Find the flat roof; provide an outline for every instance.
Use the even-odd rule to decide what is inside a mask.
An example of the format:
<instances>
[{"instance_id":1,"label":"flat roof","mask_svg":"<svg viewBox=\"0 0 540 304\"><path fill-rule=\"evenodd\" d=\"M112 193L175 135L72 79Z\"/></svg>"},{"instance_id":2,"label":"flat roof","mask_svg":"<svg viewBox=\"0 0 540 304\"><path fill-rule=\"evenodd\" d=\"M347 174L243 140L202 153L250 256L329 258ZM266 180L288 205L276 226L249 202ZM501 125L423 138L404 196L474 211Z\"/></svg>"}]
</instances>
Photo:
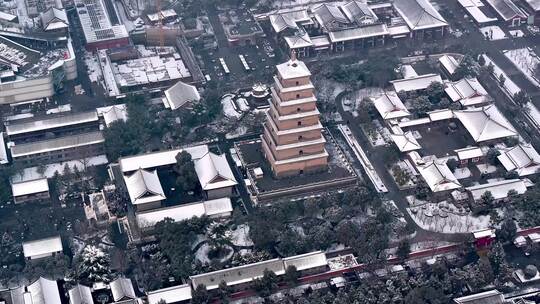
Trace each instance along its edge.
<instances>
[{"instance_id":1,"label":"flat roof","mask_svg":"<svg viewBox=\"0 0 540 304\"><path fill-rule=\"evenodd\" d=\"M166 304L179 302L188 300L192 298L192 294L191 285L187 284L179 285L148 292L147 294L148 302L150 304L158 304L162 299Z\"/></svg>"},{"instance_id":2,"label":"flat roof","mask_svg":"<svg viewBox=\"0 0 540 304\"><path fill-rule=\"evenodd\" d=\"M106 142L101 131L88 133L57 138L49 140L40 141L29 143L15 145L11 147L11 153L13 158L42 153L72 148L97 144Z\"/></svg>"},{"instance_id":3,"label":"flat roof","mask_svg":"<svg viewBox=\"0 0 540 304\"><path fill-rule=\"evenodd\" d=\"M45 192L49 192L49 187L47 178L38 179L16 183L11 183L12 193L14 197L33 194L38 193Z\"/></svg>"},{"instance_id":4,"label":"flat roof","mask_svg":"<svg viewBox=\"0 0 540 304\"><path fill-rule=\"evenodd\" d=\"M87 43L91 43L117 39L129 37L126 27L123 25L112 25L108 13L102 0L85 0L83 1L75 1L76 10L78 14L85 38Z\"/></svg>"},{"instance_id":5,"label":"flat roof","mask_svg":"<svg viewBox=\"0 0 540 304\"><path fill-rule=\"evenodd\" d=\"M427 89L432 82L442 83L442 77L438 74L424 74L419 76L402 79L394 80L389 82L393 85L395 91L398 92L402 91L406 92Z\"/></svg>"},{"instance_id":6,"label":"flat roof","mask_svg":"<svg viewBox=\"0 0 540 304\"><path fill-rule=\"evenodd\" d=\"M6 126L6 132L8 136L50 129L58 128L66 126L75 125L99 120L96 111L91 112L86 112L66 115L56 116L49 118L28 121L17 123L18 122L13 122L7 125Z\"/></svg>"},{"instance_id":7,"label":"flat roof","mask_svg":"<svg viewBox=\"0 0 540 304\"><path fill-rule=\"evenodd\" d=\"M0 132L0 165L9 163L9 161L6 148L4 137L4 133L2 132Z\"/></svg>"},{"instance_id":8,"label":"flat roof","mask_svg":"<svg viewBox=\"0 0 540 304\"><path fill-rule=\"evenodd\" d=\"M290 257L284 258L283 259L284 266L286 270L289 266L293 266L299 271L325 266L329 265L328 264L325 253L321 251L317 251Z\"/></svg>"},{"instance_id":9,"label":"flat roof","mask_svg":"<svg viewBox=\"0 0 540 304\"><path fill-rule=\"evenodd\" d=\"M60 236L56 236L48 238L31 241L23 242L22 246L23 248L24 257L28 258L29 257L39 256L47 254L51 254L57 252L61 252L63 249L61 240Z\"/></svg>"},{"instance_id":10,"label":"flat roof","mask_svg":"<svg viewBox=\"0 0 540 304\"><path fill-rule=\"evenodd\" d=\"M196 146L188 147L178 149L155 152L120 158L118 162L123 173L143 169L148 169L163 166L171 165L176 163L176 155L184 150L190 154L193 160L203 157L209 151L207 145L200 145Z\"/></svg>"}]
</instances>

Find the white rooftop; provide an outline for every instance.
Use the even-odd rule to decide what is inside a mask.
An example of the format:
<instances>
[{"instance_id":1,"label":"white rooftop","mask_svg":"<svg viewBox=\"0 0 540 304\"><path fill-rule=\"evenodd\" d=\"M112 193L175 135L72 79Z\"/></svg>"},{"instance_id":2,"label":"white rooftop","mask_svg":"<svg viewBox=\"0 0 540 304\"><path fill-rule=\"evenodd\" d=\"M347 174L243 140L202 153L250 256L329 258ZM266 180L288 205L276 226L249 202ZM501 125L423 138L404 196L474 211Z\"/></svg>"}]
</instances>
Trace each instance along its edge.
<instances>
[{"instance_id":1,"label":"white rooftop","mask_svg":"<svg viewBox=\"0 0 540 304\"><path fill-rule=\"evenodd\" d=\"M22 246L23 248L24 257L28 258L50 254L63 251L62 242L60 236L53 237L31 241L23 242Z\"/></svg>"},{"instance_id":2,"label":"white rooftop","mask_svg":"<svg viewBox=\"0 0 540 304\"><path fill-rule=\"evenodd\" d=\"M185 285L180 285L148 292L147 295L148 300L148 304L159 304L160 301L165 301L166 304L176 303L179 302L189 300L192 298L192 294L191 285L187 284L183 284Z\"/></svg>"},{"instance_id":3,"label":"white rooftop","mask_svg":"<svg viewBox=\"0 0 540 304\"><path fill-rule=\"evenodd\" d=\"M455 116L464 126L476 142L480 142L484 141L512 136L517 136L518 134L512 125L497 108L495 105L490 105L479 108L476 108L454 111Z\"/></svg>"},{"instance_id":4,"label":"white rooftop","mask_svg":"<svg viewBox=\"0 0 540 304\"><path fill-rule=\"evenodd\" d=\"M465 188L470 192L472 196L475 201L480 200L483 194L488 191L492 194L494 199L502 199L508 197L508 191L513 190L517 191L518 194L522 194L526 192L527 188L526 184L523 180L517 179L509 179L511 180L506 180L498 181L469 187Z\"/></svg>"},{"instance_id":5,"label":"white rooftop","mask_svg":"<svg viewBox=\"0 0 540 304\"><path fill-rule=\"evenodd\" d=\"M134 156L124 157L119 159L119 164L123 173L134 171L140 169L148 169L175 164L177 155L184 150L190 154L193 160L199 159L208 153L208 145L197 145L199 146L186 147L186 148L163 151L148 153Z\"/></svg>"},{"instance_id":6,"label":"white rooftop","mask_svg":"<svg viewBox=\"0 0 540 304\"><path fill-rule=\"evenodd\" d=\"M55 116L50 118L46 118L39 120L35 120L24 122L14 122L6 125L6 132L8 136L37 131L41 131L49 129L59 128L61 127L80 124L99 120L96 111L91 112L85 112L81 113L71 114L60 116Z\"/></svg>"},{"instance_id":7,"label":"white rooftop","mask_svg":"<svg viewBox=\"0 0 540 304\"><path fill-rule=\"evenodd\" d=\"M92 292L90 287L79 284L74 287L68 291L69 298L70 300L70 304L94 304L94 302L92 296Z\"/></svg>"},{"instance_id":8,"label":"white rooftop","mask_svg":"<svg viewBox=\"0 0 540 304\"><path fill-rule=\"evenodd\" d=\"M61 303L59 290L57 281L41 277L33 283L27 286L28 293L24 293L24 304L56 304Z\"/></svg>"},{"instance_id":9,"label":"white rooftop","mask_svg":"<svg viewBox=\"0 0 540 304\"><path fill-rule=\"evenodd\" d=\"M14 197L27 195L44 192L49 192L49 187L48 183L47 178L43 178L39 179L21 182L11 184L12 192Z\"/></svg>"},{"instance_id":10,"label":"white rooftop","mask_svg":"<svg viewBox=\"0 0 540 304\"><path fill-rule=\"evenodd\" d=\"M435 28L449 26L446 21L428 0L394 0L393 5L396 10L402 17L411 30L418 30Z\"/></svg>"},{"instance_id":11,"label":"white rooftop","mask_svg":"<svg viewBox=\"0 0 540 304\"><path fill-rule=\"evenodd\" d=\"M229 198L224 198L202 202L193 203L163 208L145 212L138 212L135 217L140 228L152 227L158 222L162 221L167 218L171 219L175 222L177 222L205 215L211 216L225 213L232 212L232 205Z\"/></svg>"},{"instance_id":12,"label":"white rooftop","mask_svg":"<svg viewBox=\"0 0 540 304\"><path fill-rule=\"evenodd\" d=\"M423 90L429 87L429 85L435 82L442 83L442 77L438 74L424 74L419 76L402 79L394 80L389 82L393 85L395 91L398 92L404 91L405 92L420 90Z\"/></svg>"},{"instance_id":13,"label":"white rooftop","mask_svg":"<svg viewBox=\"0 0 540 304\"><path fill-rule=\"evenodd\" d=\"M462 187L457 179L447 166L445 161L436 159L424 165L418 166L417 168L419 172L430 188L433 192L437 192L455 189Z\"/></svg>"},{"instance_id":14,"label":"white rooftop","mask_svg":"<svg viewBox=\"0 0 540 304\"><path fill-rule=\"evenodd\" d=\"M468 147L454 150L460 160L464 160L469 159L482 157L484 154L481 148L473 146L474 147Z\"/></svg>"},{"instance_id":15,"label":"white rooftop","mask_svg":"<svg viewBox=\"0 0 540 304\"><path fill-rule=\"evenodd\" d=\"M180 81L168 89L164 91L165 96L164 100L165 106L173 110L177 109L189 102L196 102L200 101L201 97L196 87L192 85Z\"/></svg>"},{"instance_id":16,"label":"white rooftop","mask_svg":"<svg viewBox=\"0 0 540 304\"><path fill-rule=\"evenodd\" d=\"M78 147L104 143L105 140L101 131L97 132L85 133L82 134L60 137L53 139L13 145L11 148L12 157L19 157L67 149Z\"/></svg>"},{"instance_id":17,"label":"white rooftop","mask_svg":"<svg viewBox=\"0 0 540 304\"><path fill-rule=\"evenodd\" d=\"M217 155L211 152L209 152L201 158L194 160L194 166L200 183L203 190L210 190L235 186L237 182L230 168L225 155Z\"/></svg>"},{"instance_id":18,"label":"white rooftop","mask_svg":"<svg viewBox=\"0 0 540 304\"><path fill-rule=\"evenodd\" d=\"M119 277L113 281L109 284L111 292L113 296L113 300L116 302L127 299L135 299L136 297L135 293L131 279L123 277Z\"/></svg>"},{"instance_id":19,"label":"white rooftop","mask_svg":"<svg viewBox=\"0 0 540 304\"><path fill-rule=\"evenodd\" d=\"M499 152L501 153L498 157L499 160L503 165L507 171L516 171L520 176L524 176L532 174L537 173L540 168L540 157L539 153L535 150L533 146L529 144L520 144L513 147L505 149L500 149Z\"/></svg>"},{"instance_id":20,"label":"white rooftop","mask_svg":"<svg viewBox=\"0 0 540 304\"><path fill-rule=\"evenodd\" d=\"M406 152L416 150L418 150L422 148L414 136L414 134L410 131L400 134L392 134L390 135L392 139L398 148L401 152Z\"/></svg>"},{"instance_id":21,"label":"white rooftop","mask_svg":"<svg viewBox=\"0 0 540 304\"><path fill-rule=\"evenodd\" d=\"M380 97L376 98L373 102L376 108L380 114L383 119L394 119L408 116L411 114L400 99L396 92L384 92Z\"/></svg>"},{"instance_id":22,"label":"white rooftop","mask_svg":"<svg viewBox=\"0 0 540 304\"><path fill-rule=\"evenodd\" d=\"M6 164L10 162L9 161L6 148L4 137L4 133L2 132L0 132L0 165Z\"/></svg>"},{"instance_id":23,"label":"white rooftop","mask_svg":"<svg viewBox=\"0 0 540 304\"><path fill-rule=\"evenodd\" d=\"M294 266L297 271L302 271L308 269L316 268L318 267L327 266L328 264L325 253L321 251L317 251L290 257L284 258L283 259L284 266L286 270L290 266Z\"/></svg>"},{"instance_id":24,"label":"white rooftop","mask_svg":"<svg viewBox=\"0 0 540 304\"><path fill-rule=\"evenodd\" d=\"M120 104L116 105L103 107L100 107L96 109L98 115L103 116L106 126L110 126L113 122L118 121L127 121L128 117L126 104Z\"/></svg>"},{"instance_id":25,"label":"white rooftop","mask_svg":"<svg viewBox=\"0 0 540 304\"><path fill-rule=\"evenodd\" d=\"M163 190L156 170L150 171L140 169L136 171L136 172L129 176L124 177L125 182L130 198L131 202L135 205L164 200L166 198Z\"/></svg>"},{"instance_id":26,"label":"white rooftop","mask_svg":"<svg viewBox=\"0 0 540 304\"><path fill-rule=\"evenodd\" d=\"M451 75L453 75L458 67L459 67L459 63L457 61L453 56L447 55L445 54L439 58L439 62L444 69Z\"/></svg>"},{"instance_id":27,"label":"white rooftop","mask_svg":"<svg viewBox=\"0 0 540 304\"><path fill-rule=\"evenodd\" d=\"M276 67L279 74L282 79L291 79L305 77L310 77L311 74L305 63L301 61L296 59L293 54L293 58L286 62L278 65Z\"/></svg>"},{"instance_id":28,"label":"white rooftop","mask_svg":"<svg viewBox=\"0 0 540 304\"><path fill-rule=\"evenodd\" d=\"M445 91L450 98L454 102L459 102L465 107L488 102L490 99L489 94L476 78L465 78L456 82L447 83Z\"/></svg>"},{"instance_id":29,"label":"white rooftop","mask_svg":"<svg viewBox=\"0 0 540 304\"><path fill-rule=\"evenodd\" d=\"M75 2L76 8L83 31L87 43L92 43L100 41L105 41L124 38L128 38L128 33L126 27L123 25L112 25L108 13L105 8L105 3L101 0L77 0Z\"/></svg>"}]
</instances>

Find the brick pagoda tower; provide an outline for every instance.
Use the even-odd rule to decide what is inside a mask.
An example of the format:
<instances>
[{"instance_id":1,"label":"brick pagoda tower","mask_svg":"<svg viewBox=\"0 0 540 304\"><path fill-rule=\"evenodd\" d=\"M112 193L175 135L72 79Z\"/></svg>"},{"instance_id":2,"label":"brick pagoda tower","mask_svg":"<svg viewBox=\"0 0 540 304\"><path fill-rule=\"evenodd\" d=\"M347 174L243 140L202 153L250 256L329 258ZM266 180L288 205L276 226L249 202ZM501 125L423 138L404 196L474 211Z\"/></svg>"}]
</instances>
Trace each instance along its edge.
<instances>
[{"instance_id":1,"label":"brick pagoda tower","mask_svg":"<svg viewBox=\"0 0 540 304\"><path fill-rule=\"evenodd\" d=\"M277 65L277 73L274 77L274 85L271 89L272 99L264 127L264 133L261 137L264 154L271 166L274 176L278 178L312 172L321 171L327 169L328 154L325 148L325 139L321 133L322 126L319 120L319 112L316 106L316 98L314 94L314 87L310 79L311 73L303 62L296 59L294 51L289 61L282 64Z\"/></svg>"}]
</instances>

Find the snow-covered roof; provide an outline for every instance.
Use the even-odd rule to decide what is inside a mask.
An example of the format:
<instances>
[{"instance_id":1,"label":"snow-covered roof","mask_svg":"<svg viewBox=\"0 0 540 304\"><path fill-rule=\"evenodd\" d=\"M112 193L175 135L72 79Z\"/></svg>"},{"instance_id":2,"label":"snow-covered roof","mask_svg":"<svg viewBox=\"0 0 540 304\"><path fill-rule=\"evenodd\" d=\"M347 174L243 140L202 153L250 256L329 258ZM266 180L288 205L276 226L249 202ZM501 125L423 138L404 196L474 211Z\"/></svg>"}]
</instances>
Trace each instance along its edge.
<instances>
[{"instance_id":1,"label":"snow-covered roof","mask_svg":"<svg viewBox=\"0 0 540 304\"><path fill-rule=\"evenodd\" d=\"M43 28L46 31L50 30L54 30L64 28L68 28L69 24L65 10L62 10L55 7L51 7L40 15Z\"/></svg>"},{"instance_id":2,"label":"snow-covered roof","mask_svg":"<svg viewBox=\"0 0 540 304\"><path fill-rule=\"evenodd\" d=\"M325 253L321 251L317 251L290 257L283 258L284 268L286 269L290 266L294 266L299 271L320 267L328 265Z\"/></svg>"},{"instance_id":3,"label":"snow-covered roof","mask_svg":"<svg viewBox=\"0 0 540 304\"><path fill-rule=\"evenodd\" d=\"M301 10L293 11L272 15L269 18L271 24L275 32L279 33L287 29L291 29L295 30L299 28L297 22L309 22L311 19L308 13L305 9Z\"/></svg>"},{"instance_id":4,"label":"snow-covered roof","mask_svg":"<svg viewBox=\"0 0 540 304\"><path fill-rule=\"evenodd\" d=\"M401 152L406 152L420 149L422 148L414 136L413 132L409 131L401 134L392 134L390 135L392 139L398 148Z\"/></svg>"},{"instance_id":5,"label":"snow-covered roof","mask_svg":"<svg viewBox=\"0 0 540 304\"><path fill-rule=\"evenodd\" d=\"M6 126L6 134L9 136L31 132L57 128L73 125L81 124L98 120L98 116L95 110L91 112L86 112L53 117L39 120L33 120L28 122L16 123L18 122L11 123Z\"/></svg>"},{"instance_id":6,"label":"snow-covered roof","mask_svg":"<svg viewBox=\"0 0 540 304\"><path fill-rule=\"evenodd\" d=\"M313 44L310 37L308 33L304 31L300 32L298 32L292 36L288 36L284 37L284 39L290 49L295 49L308 47L313 45Z\"/></svg>"},{"instance_id":7,"label":"snow-covered roof","mask_svg":"<svg viewBox=\"0 0 540 304\"><path fill-rule=\"evenodd\" d=\"M396 92L384 92L380 97L376 98L373 102L376 108L380 114L383 119L392 119L404 117L410 115L410 113L404 105L400 99Z\"/></svg>"},{"instance_id":8,"label":"snow-covered roof","mask_svg":"<svg viewBox=\"0 0 540 304\"><path fill-rule=\"evenodd\" d=\"M163 190L156 170L152 171L148 171L143 169L140 169L131 175L124 178L125 182L130 198L131 202L135 205L163 200L166 198Z\"/></svg>"},{"instance_id":9,"label":"snow-covered roof","mask_svg":"<svg viewBox=\"0 0 540 304\"><path fill-rule=\"evenodd\" d=\"M170 218L175 222L177 222L205 215L211 216L225 213L232 212L232 205L229 198L219 199L175 206L157 209L145 212L138 212L135 217L140 228L153 226L158 222L162 221L166 218Z\"/></svg>"},{"instance_id":10,"label":"snow-covered roof","mask_svg":"<svg viewBox=\"0 0 540 304\"><path fill-rule=\"evenodd\" d=\"M481 148L473 146L474 147L468 147L454 150L460 160L464 160L469 159L482 157L484 154Z\"/></svg>"},{"instance_id":11,"label":"snow-covered roof","mask_svg":"<svg viewBox=\"0 0 540 304\"><path fill-rule=\"evenodd\" d=\"M49 187L48 183L47 178L43 178L39 179L21 182L11 184L12 192L14 197L27 195L44 192L49 192Z\"/></svg>"},{"instance_id":12,"label":"snow-covered roof","mask_svg":"<svg viewBox=\"0 0 540 304\"><path fill-rule=\"evenodd\" d=\"M6 148L4 137L4 133L2 132L0 132L0 165L6 164L10 162L9 161Z\"/></svg>"},{"instance_id":13,"label":"snow-covered roof","mask_svg":"<svg viewBox=\"0 0 540 304\"><path fill-rule=\"evenodd\" d=\"M428 112L427 113L428 116L430 121L433 122L442 120L446 120L450 119L454 117L452 110L448 109L437 109L439 110L435 110Z\"/></svg>"},{"instance_id":14,"label":"snow-covered roof","mask_svg":"<svg viewBox=\"0 0 540 304\"><path fill-rule=\"evenodd\" d=\"M445 54L439 58L439 62L444 69L451 75L453 75L458 67L459 67L459 63L458 62L453 56L447 55Z\"/></svg>"},{"instance_id":15,"label":"snow-covered roof","mask_svg":"<svg viewBox=\"0 0 540 304\"><path fill-rule=\"evenodd\" d=\"M314 13L315 18L321 26L328 27L332 27L336 23L342 24L346 24L350 23L349 19L345 15L338 7L332 3L324 3L312 9L313 15Z\"/></svg>"},{"instance_id":16,"label":"snow-covered roof","mask_svg":"<svg viewBox=\"0 0 540 304\"><path fill-rule=\"evenodd\" d=\"M191 285L187 284L183 284L185 285L180 285L148 292L147 295L148 300L148 304L157 304L163 300L166 304L170 304L188 300L192 299L192 294Z\"/></svg>"},{"instance_id":17,"label":"snow-covered roof","mask_svg":"<svg viewBox=\"0 0 540 304\"><path fill-rule=\"evenodd\" d=\"M280 258L274 259L227 269L191 276L190 277L193 286L204 285L209 290L218 288L220 282L224 281L229 286L250 282L263 276L265 269L272 271L277 275L283 275L285 271L284 265Z\"/></svg>"},{"instance_id":18,"label":"snow-covered roof","mask_svg":"<svg viewBox=\"0 0 540 304\"><path fill-rule=\"evenodd\" d=\"M291 79L305 77L310 77L311 74L305 63L296 59L294 55L290 60L284 63L276 65L276 67L279 74L282 79Z\"/></svg>"},{"instance_id":19,"label":"snow-covered roof","mask_svg":"<svg viewBox=\"0 0 540 304\"><path fill-rule=\"evenodd\" d=\"M536 11L540 11L540 0L525 0L528 5L536 12Z\"/></svg>"},{"instance_id":20,"label":"snow-covered roof","mask_svg":"<svg viewBox=\"0 0 540 304\"><path fill-rule=\"evenodd\" d=\"M200 183L203 190L210 190L235 186L237 182L232 172L224 154L220 155L217 155L211 152L209 152L201 158L194 160L194 166Z\"/></svg>"},{"instance_id":21,"label":"snow-covered roof","mask_svg":"<svg viewBox=\"0 0 540 304\"><path fill-rule=\"evenodd\" d=\"M106 126L110 126L113 122L120 120L125 121L128 119L127 108L126 104L120 104L116 105L97 108L96 110L98 114L99 115L103 116Z\"/></svg>"},{"instance_id":22,"label":"snow-covered roof","mask_svg":"<svg viewBox=\"0 0 540 304\"><path fill-rule=\"evenodd\" d=\"M450 98L454 102L460 102L464 106L470 106L474 105L488 102L490 99L489 94L476 78L465 78L455 82L451 82L446 85L445 91Z\"/></svg>"},{"instance_id":23,"label":"snow-covered roof","mask_svg":"<svg viewBox=\"0 0 540 304\"><path fill-rule=\"evenodd\" d=\"M126 38L129 36L126 28L124 24L113 25L106 10L104 1L100 0L75 0L75 5L83 31L86 42L91 43Z\"/></svg>"},{"instance_id":24,"label":"snow-covered roof","mask_svg":"<svg viewBox=\"0 0 540 304\"><path fill-rule=\"evenodd\" d=\"M356 27L340 30L330 31L328 34L330 41L335 42L340 42L373 37L380 36L388 35L389 33L388 29L386 24L374 24L365 26Z\"/></svg>"},{"instance_id":25,"label":"snow-covered roof","mask_svg":"<svg viewBox=\"0 0 540 304\"><path fill-rule=\"evenodd\" d=\"M63 250L62 243L60 236L56 236L48 238L31 241L23 242L22 246L23 248L24 257L27 258L60 252Z\"/></svg>"},{"instance_id":26,"label":"snow-covered roof","mask_svg":"<svg viewBox=\"0 0 540 304\"><path fill-rule=\"evenodd\" d=\"M221 198L217 199L209 200L203 202L206 215L211 216L223 214L232 212L233 210L232 204L230 198Z\"/></svg>"},{"instance_id":27,"label":"snow-covered roof","mask_svg":"<svg viewBox=\"0 0 540 304\"><path fill-rule=\"evenodd\" d=\"M405 92L427 89L431 83L435 82L442 83L442 77L438 74L424 74L419 76L402 79L394 80L389 82L393 85L395 91L398 92L404 91Z\"/></svg>"},{"instance_id":28,"label":"snow-covered roof","mask_svg":"<svg viewBox=\"0 0 540 304\"><path fill-rule=\"evenodd\" d=\"M477 185L466 188L471 194L475 201L480 200L483 194L488 191L492 194L494 199L502 199L508 197L508 191L513 190L517 191L518 194L522 194L526 192L527 188L526 184L523 180L517 179L511 179L507 180L497 181L489 183Z\"/></svg>"},{"instance_id":29,"label":"snow-covered roof","mask_svg":"<svg viewBox=\"0 0 540 304\"><path fill-rule=\"evenodd\" d=\"M68 136L47 140L33 142L20 144L17 144L11 147L11 153L13 158L49 152L68 149L78 147L104 143L105 140L101 131L96 132L86 133Z\"/></svg>"},{"instance_id":30,"label":"snow-covered roof","mask_svg":"<svg viewBox=\"0 0 540 304\"><path fill-rule=\"evenodd\" d=\"M61 303L60 295L57 281L41 277L33 283L27 286L28 293L31 300L24 297L24 303L39 304L56 304Z\"/></svg>"},{"instance_id":31,"label":"snow-covered roof","mask_svg":"<svg viewBox=\"0 0 540 304\"><path fill-rule=\"evenodd\" d=\"M359 24L371 23L379 19L376 15L365 1L358 1L354 0L340 6L343 12L351 22L355 22Z\"/></svg>"},{"instance_id":32,"label":"snow-covered roof","mask_svg":"<svg viewBox=\"0 0 540 304\"><path fill-rule=\"evenodd\" d=\"M164 100L165 106L173 110L177 109L189 102L198 102L201 98L199 93L196 87L192 85L180 81L168 89L164 91L165 96Z\"/></svg>"},{"instance_id":33,"label":"snow-covered roof","mask_svg":"<svg viewBox=\"0 0 540 304\"><path fill-rule=\"evenodd\" d=\"M446 21L428 0L394 0L393 5L396 10L402 17L411 30L417 30L441 27L449 25Z\"/></svg>"},{"instance_id":34,"label":"snow-covered roof","mask_svg":"<svg viewBox=\"0 0 540 304\"><path fill-rule=\"evenodd\" d=\"M437 159L429 162L425 165L419 166L417 168L419 172L430 188L433 192L437 192L461 188L461 185L457 179L447 166L445 161Z\"/></svg>"},{"instance_id":35,"label":"snow-covered roof","mask_svg":"<svg viewBox=\"0 0 540 304\"><path fill-rule=\"evenodd\" d=\"M110 287L113 298L114 301L117 302L121 300L130 299L135 299L136 297L135 293L131 279L123 277L120 277L110 283Z\"/></svg>"},{"instance_id":36,"label":"snow-covered roof","mask_svg":"<svg viewBox=\"0 0 540 304\"><path fill-rule=\"evenodd\" d=\"M0 11L0 20L3 20L9 22L14 22L16 18L17 20L17 15L15 15L2 11Z\"/></svg>"},{"instance_id":37,"label":"snow-covered roof","mask_svg":"<svg viewBox=\"0 0 540 304\"><path fill-rule=\"evenodd\" d=\"M489 237L495 237L495 234L493 229L487 228L488 229L483 229L474 231L472 232L473 236L475 239L479 239ZM471 302L475 304L478 303L485 303L483 302L473 302L475 301ZM490 304L494 302L487 301L486 304Z\"/></svg>"},{"instance_id":38,"label":"snow-covered roof","mask_svg":"<svg viewBox=\"0 0 540 304\"><path fill-rule=\"evenodd\" d=\"M68 291L69 296L70 304L94 304L90 287L79 284L74 287Z\"/></svg>"},{"instance_id":39,"label":"snow-covered roof","mask_svg":"<svg viewBox=\"0 0 540 304\"><path fill-rule=\"evenodd\" d=\"M526 16L522 10L514 3L510 0L485 0L498 14L504 21L508 21L515 18L526 18Z\"/></svg>"},{"instance_id":40,"label":"snow-covered roof","mask_svg":"<svg viewBox=\"0 0 540 304\"><path fill-rule=\"evenodd\" d=\"M198 159L207 154L209 150L207 145L197 145L199 146L186 147L186 148L163 151L155 152L120 158L119 162L122 172L126 173L140 169L148 169L175 164L176 162L176 157L180 152L185 151L189 153L193 160Z\"/></svg>"},{"instance_id":41,"label":"snow-covered roof","mask_svg":"<svg viewBox=\"0 0 540 304\"><path fill-rule=\"evenodd\" d=\"M476 108L454 111L455 116L464 126L476 142L480 142L495 139L518 135L518 133L510 123L497 108L495 105L489 105L480 108Z\"/></svg>"},{"instance_id":42,"label":"snow-covered roof","mask_svg":"<svg viewBox=\"0 0 540 304\"><path fill-rule=\"evenodd\" d=\"M532 174L537 173L540 168L540 157L539 153L535 150L533 146L529 144L519 144L513 147L505 149L500 149L499 152L501 153L498 157L499 160L503 165L507 171L516 171L520 176L524 176Z\"/></svg>"}]
</instances>

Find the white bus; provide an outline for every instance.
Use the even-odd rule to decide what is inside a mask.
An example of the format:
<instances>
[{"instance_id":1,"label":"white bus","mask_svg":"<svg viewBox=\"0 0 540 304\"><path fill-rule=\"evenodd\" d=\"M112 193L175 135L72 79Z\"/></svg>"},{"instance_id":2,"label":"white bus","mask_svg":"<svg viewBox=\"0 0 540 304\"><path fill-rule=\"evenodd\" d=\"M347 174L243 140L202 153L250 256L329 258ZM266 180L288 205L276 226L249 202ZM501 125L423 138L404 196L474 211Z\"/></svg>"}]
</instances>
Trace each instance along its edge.
<instances>
[{"instance_id":1,"label":"white bus","mask_svg":"<svg viewBox=\"0 0 540 304\"><path fill-rule=\"evenodd\" d=\"M230 71L224 59L223 58L219 58L219 60L221 64L224 71L225 75L229 75L230 73Z\"/></svg>"},{"instance_id":2,"label":"white bus","mask_svg":"<svg viewBox=\"0 0 540 304\"><path fill-rule=\"evenodd\" d=\"M250 68L244 56L243 55L239 55L239 57L244 67L245 71L250 71Z\"/></svg>"}]
</instances>

